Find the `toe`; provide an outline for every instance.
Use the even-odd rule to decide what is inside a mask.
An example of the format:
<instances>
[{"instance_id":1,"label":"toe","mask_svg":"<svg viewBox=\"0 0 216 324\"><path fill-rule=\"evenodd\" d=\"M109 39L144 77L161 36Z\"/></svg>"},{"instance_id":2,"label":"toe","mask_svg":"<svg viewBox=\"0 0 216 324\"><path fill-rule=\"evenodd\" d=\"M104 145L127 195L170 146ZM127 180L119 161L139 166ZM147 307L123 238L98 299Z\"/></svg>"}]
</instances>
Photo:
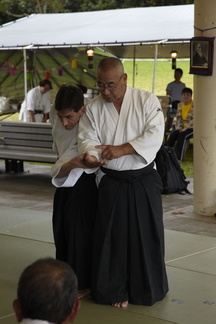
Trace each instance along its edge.
<instances>
[{"instance_id":1,"label":"toe","mask_svg":"<svg viewBox=\"0 0 216 324\"><path fill-rule=\"evenodd\" d=\"M121 303L115 303L111 305L115 307L120 307L121 305Z\"/></svg>"},{"instance_id":2,"label":"toe","mask_svg":"<svg viewBox=\"0 0 216 324\"><path fill-rule=\"evenodd\" d=\"M121 303L121 307L124 308L126 308L128 305L128 301L125 301Z\"/></svg>"}]
</instances>

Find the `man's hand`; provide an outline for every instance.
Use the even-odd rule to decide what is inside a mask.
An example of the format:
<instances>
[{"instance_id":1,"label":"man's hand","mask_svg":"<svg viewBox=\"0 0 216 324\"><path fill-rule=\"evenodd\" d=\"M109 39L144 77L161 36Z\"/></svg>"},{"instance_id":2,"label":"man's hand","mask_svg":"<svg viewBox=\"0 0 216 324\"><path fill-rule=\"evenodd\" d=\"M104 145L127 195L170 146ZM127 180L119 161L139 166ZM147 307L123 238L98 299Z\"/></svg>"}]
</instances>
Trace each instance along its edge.
<instances>
[{"instance_id":1,"label":"man's hand","mask_svg":"<svg viewBox=\"0 0 216 324\"><path fill-rule=\"evenodd\" d=\"M66 177L71 171L72 170L76 168L87 168L84 161L84 153L73 158L67 162L63 164L57 176L55 177L59 178Z\"/></svg>"},{"instance_id":2,"label":"man's hand","mask_svg":"<svg viewBox=\"0 0 216 324\"><path fill-rule=\"evenodd\" d=\"M99 145L95 146L95 148L100 149L102 149L101 156L102 159L105 159L110 160L118 158L124 155L133 154L137 152L133 149L133 147L128 143L125 144L116 146L112 145Z\"/></svg>"},{"instance_id":3,"label":"man's hand","mask_svg":"<svg viewBox=\"0 0 216 324\"><path fill-rule=\"evenodd\" d=\"M85 153L84 156L84 161L86 168L97 168L108 163L109 162L99 160L94 156L91 155L87 153Z\"/></svg>"},{"instance_id":4,"label":"man's hand","mask_svg":"<svg viewBox=\"0 0 216 324\"><path fill-rule=\"evenodd\" d=\"M71 159L71 165L75 166L73 167L76 168L87 168L86 164L85 163L85 159L84 161L85 154L82 154L75 157L76 158Z\"/></svg>"}]
</instances>

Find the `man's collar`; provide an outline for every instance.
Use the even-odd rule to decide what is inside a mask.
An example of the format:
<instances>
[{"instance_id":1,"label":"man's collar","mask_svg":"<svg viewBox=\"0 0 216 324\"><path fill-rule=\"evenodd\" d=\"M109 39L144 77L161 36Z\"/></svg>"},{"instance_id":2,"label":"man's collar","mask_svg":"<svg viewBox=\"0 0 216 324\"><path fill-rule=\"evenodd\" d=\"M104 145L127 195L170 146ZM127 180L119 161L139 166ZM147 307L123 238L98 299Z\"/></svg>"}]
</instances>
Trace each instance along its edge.
<instances>
[{"instance_id":1,"label":"man's collar","mask_svg":"<svg viewBox=\"0 0 216 324\"><path fill-rule=\"evenodd\" d=\"M48 321L39 320L25 319L23 319L20 324L53 324L55 323L46 322Z\"/></svg>"}]
</instances>

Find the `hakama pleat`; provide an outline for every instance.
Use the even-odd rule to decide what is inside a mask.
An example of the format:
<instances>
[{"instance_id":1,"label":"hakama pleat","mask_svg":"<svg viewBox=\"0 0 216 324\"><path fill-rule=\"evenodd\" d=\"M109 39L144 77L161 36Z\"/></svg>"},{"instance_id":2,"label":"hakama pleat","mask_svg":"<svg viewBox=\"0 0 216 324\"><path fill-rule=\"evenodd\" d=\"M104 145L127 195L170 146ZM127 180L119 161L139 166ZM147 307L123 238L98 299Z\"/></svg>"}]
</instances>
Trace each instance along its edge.
<instances>
[{"instance_id":1,"label":"hakama pleat","mask_svg":"<svg viewBox=\"0 0 216 324\"><path fill-rule=\"evenodd\" d=\"M91 287L91 273L92 251L92 245L94 224L97 204L97 188L95 182L95 175L83 173L77 182L74 187L63 188L57 188L54 196L53 217L53 230L56 249L56 259L69 263L77 274L79 290L86 289Z\"/></svg>"},{"instance_id":2,"label":"hakama pleat","mask_svg":"<svg viewBox=\"0 0 216 324\"><path fill-rule=\"evenodd\" d=\"M92 293L93 299L99 303L106 304L111 304L119 302L128 301L133 304L151 305L164 298L168 290L168 285L164 259L164 230L162 216L162 208L161 191L162 187L161 180L156 170L152 169L152 165L140 170L122 171L103 170L107 173L103 177L100 184L98 213L96 219L93 250Z\"/></svg>"}]
</instances>

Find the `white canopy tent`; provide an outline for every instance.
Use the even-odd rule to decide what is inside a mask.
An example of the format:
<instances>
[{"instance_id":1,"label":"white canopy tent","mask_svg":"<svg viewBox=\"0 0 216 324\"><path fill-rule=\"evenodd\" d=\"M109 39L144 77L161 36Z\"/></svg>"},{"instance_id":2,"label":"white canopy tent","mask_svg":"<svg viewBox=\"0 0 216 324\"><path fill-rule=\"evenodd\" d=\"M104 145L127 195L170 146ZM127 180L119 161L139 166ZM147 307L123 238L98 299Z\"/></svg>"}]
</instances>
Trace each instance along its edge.
<instances>
[{"instance_id":1,"label":"white canopy tent","mask_svg":"<svg viewBox=\"0 0 216 324\"><path fill-rule=\"evenodd\" d=\"M137 8L108 10L102 11L71 13L43 14L36 14L5 24L0 27L0 50L13 49L23 49L24 55L24 67L26 70L26 49L56 48L81 47L93 46L98 48L120 58L155 58L155 62L158 57L170 57L170 50L177 50L178 56L182 58L189 57L189 43L190 39L193 35L194 5L178 5L176 6L168 6Z\"/></svg>"}]
</instances>

